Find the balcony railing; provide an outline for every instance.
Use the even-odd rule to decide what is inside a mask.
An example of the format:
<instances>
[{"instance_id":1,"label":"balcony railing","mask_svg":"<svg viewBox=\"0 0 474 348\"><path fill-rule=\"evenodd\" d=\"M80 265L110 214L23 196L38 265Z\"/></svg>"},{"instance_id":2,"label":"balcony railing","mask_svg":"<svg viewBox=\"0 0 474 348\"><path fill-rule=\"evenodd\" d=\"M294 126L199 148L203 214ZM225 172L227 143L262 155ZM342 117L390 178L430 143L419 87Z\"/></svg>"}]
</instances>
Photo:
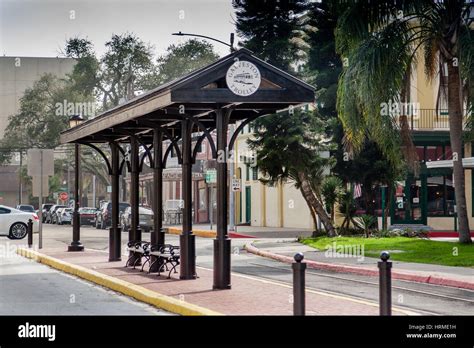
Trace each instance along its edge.
<instances>
[{"instance_id":1,"label":"balcony railing","mask_svg":"<svg viewBox=\"0 0 474 348\"><path fill-rule=\"evenodd\" d=\"M417 109L416 111L408 115L407 114L407 119L408 125L411 130L420 130L441 131L445 131L449 130L449 117L448 110L424 109ZM468 112L464 111L463 129L467 119L467 113Z\"/></svg>"}]
</instances>

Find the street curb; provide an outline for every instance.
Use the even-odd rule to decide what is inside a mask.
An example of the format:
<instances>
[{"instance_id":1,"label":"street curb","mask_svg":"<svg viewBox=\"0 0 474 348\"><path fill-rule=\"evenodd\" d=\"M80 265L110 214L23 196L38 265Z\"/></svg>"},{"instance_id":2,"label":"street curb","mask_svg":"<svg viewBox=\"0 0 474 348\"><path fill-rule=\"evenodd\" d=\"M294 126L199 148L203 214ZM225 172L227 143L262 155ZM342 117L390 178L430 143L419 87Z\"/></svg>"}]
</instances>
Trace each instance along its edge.
<instances>
[{"instance_id":1,"label":"street curb","mask_svg":"<svg viewBox=\"0 0 474 348\"><path fill-rule=\"evenodd\" d=\"M216 232L211 230L193 229L192 232L195 235L199 237L208 238L216 238L217 234ZM248 235L232 232L228 232L229 237L232 238L254 238L256 237ZM169 234L181 235L182 231L180 228L172 227L168 227L167 230Z\"/></svg>"},{"instance_id":2,"label":"street curb","mask_svg":"<svg viewBox=\"0 0 474 348\"><path fill-rule=\"evenodd\" d=\"M120 293L133 298L139 301L147 303L164 310L181 315L188 316L222 315L222 314L208 309L167 296L123 280L118 279L87 268L60 260L35 251L22 248L19 248L15 251L20 255L59 270L63 272L71 274Z\"/></svg>"},{"instance_id":3,"label":"street curb","mask_svg":"<svg viewBox=\"0 0 474 348\"><path fill-rule=\"evenodd\" d=\"M395 271L392 270L392 278L396 279L429 284L461 288L470 290L474 290L474 282L470 282L451 278L442 277L434 275L427 275L417 274ZM305 260L307 267L314 269L324 270L343 273L349 273L370 276L378 276L379 272L378 269L363 267L357 267L346 265L340 265L332 264L309 260ZM253 243L244 245L245 250L253 254L265 257L286 263L293 263L294 261L292 257L276 254L258 249Z\"/></svg>"},{"instance_id":4,"label":"street curb","mask_svg":"<svg viewBox=\"0 0 474 348\"><path fill-rule=\"evenodd\" d=\"M193 229L192 232L195 235L200 237L209 238L215 238L216 236L216 232L209 230L205 230ZM183 232L182 231L180 228L171 227L168 227L168 233L172 234L179 235Z\"/></svg>"}]
</instances>

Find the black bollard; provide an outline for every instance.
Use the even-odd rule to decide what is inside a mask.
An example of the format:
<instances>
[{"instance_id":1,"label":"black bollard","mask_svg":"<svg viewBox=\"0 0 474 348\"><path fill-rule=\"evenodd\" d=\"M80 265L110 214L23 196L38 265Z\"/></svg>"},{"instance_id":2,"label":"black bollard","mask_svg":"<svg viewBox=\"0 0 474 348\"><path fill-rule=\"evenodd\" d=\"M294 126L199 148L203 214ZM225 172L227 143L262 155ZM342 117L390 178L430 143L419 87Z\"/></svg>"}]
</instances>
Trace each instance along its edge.
<instances>
[{"instance_id":1,"label":"black bollard","mask_svg":"<svg viewBox=\"0 0 474 348\"><path fill-rule=\"evenodd\" d=\"M391 305L392 296L391 293L391 274L392 262L388 261L390 257L389 252L383 251L380 256L382 261L378 261L379 275L379 300L380 316L392 316Z\"/></svg>"},{"instance_id":2,"label":"black bollard","mask_svg":"<svg viewBox=\"0 0 474 348\"><path fill-rule=\"evenodd\" d=\"M27 224L28 242L28 247L31 248L33 243L33 223L32 219L29 219Z\"/></svg>"},{"instance_id":3,"label":"black bollard","mask_svg":"<svg viewBox=\"0 0 474 348\"><path fill-rule=\"evenodd\" d=\"M298 253L294 255L294 259L296 262L292 263L293 275L293 308L295 316L305 316L305 277L306 263L301 263L304 258L303 253Z\"/></svg>"},{"instance_id":4,"label":"black bollard","mask_svg":"<svg viewBox=\"0 0 474 348\"><path fill-rule=\"evenodd\" d=\"M121 231L122 233L121 227L111 227L109 230L109 262L117 261L121 261Z\"/></svg>"}]
</instances>

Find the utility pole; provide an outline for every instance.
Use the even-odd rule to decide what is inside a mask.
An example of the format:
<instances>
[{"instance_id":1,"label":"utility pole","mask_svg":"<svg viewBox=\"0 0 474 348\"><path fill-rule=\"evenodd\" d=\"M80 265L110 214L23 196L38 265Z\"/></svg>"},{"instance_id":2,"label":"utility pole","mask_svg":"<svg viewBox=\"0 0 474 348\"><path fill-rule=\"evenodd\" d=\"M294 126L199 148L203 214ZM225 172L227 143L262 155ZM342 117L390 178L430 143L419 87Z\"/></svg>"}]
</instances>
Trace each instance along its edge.
<instances>
[{"instance_id":1,"label":"utility pole","mask_svg":"<svg viewBox=\"0 0 474 348\"><path fill-rule=\"evenodd\" d=\"M40 219L39 224L39 246L38 244L39 249L42 249L42 209L43 189L43 150L40 150L40 185L39 206L39 212L41 212L39 218Z\"/></svg>"},{"instance_id":2,"label":"utility pole","mask_svg":"<svg viewBox=\"0 0 474 348\"><path fill-rule=\"evenodd\" d=\"M67 186L68 200L67 204L69 207L70 203L71 199L70 200L71 195L70 182L70 169L71 163L70 165L69 160L68 158L67 167Z\"/></svg>"},{"instance_id":3,"label":"utility pole","mask_svg":"<svg viewBox=\"0 0 474 348\"><path fill-rule=\"evenodd\" d=\"M22 195L23 191L22 182L22 151L20 148L20 157L19 162L20 160L19 175L19 195L18 204L22 204ZM40 208L41 210L41 207Z\"/></svg>"},{"instance_id":4,"label":"utility pole","mask_svg":"<svg viewBox=\"0 0 474 348\"><path fill-rule=\"evenodd\" d=\"M92 204L95 208L96 204L96 175L93 175L92 186L93 200L93 204Z\"/></svg>"}]
</instances>

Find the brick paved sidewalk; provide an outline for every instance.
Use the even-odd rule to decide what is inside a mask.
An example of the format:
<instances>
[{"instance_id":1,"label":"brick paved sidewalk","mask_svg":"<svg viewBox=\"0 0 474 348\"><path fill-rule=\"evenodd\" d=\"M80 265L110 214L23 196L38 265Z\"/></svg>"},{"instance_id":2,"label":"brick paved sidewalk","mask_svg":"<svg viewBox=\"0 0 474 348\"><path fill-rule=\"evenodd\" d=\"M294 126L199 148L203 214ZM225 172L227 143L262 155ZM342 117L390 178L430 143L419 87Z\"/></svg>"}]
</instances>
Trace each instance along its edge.
<instances>
[{"instance_id":1,"label":"brick paved sidewalk","mask_svg":"<svg viewBox=\"0 0 474 348\"><path fill-rule=\"evenodd\" d=\"M56 248L54 249L41 249L42 253L69 263L91 269L97 272L123 280L156 292L224 314L231 315L292 315L292 288L286 284L273 282L232 273L232 290L212 290L212 270L197 267L199 279L194 280L179 280L178 274L172 274L172 279L167 279L166 275L159 277L155 274L149 274L124 267L125 261L117 262L108 262L108 254L98 251L87 250L80 253L70 253ZM306 291L306 306L308 315L378 315L378 305L370 302L311 290ZM415 313L393 310L395 315Z\"/></svg>"}]
</instances>

